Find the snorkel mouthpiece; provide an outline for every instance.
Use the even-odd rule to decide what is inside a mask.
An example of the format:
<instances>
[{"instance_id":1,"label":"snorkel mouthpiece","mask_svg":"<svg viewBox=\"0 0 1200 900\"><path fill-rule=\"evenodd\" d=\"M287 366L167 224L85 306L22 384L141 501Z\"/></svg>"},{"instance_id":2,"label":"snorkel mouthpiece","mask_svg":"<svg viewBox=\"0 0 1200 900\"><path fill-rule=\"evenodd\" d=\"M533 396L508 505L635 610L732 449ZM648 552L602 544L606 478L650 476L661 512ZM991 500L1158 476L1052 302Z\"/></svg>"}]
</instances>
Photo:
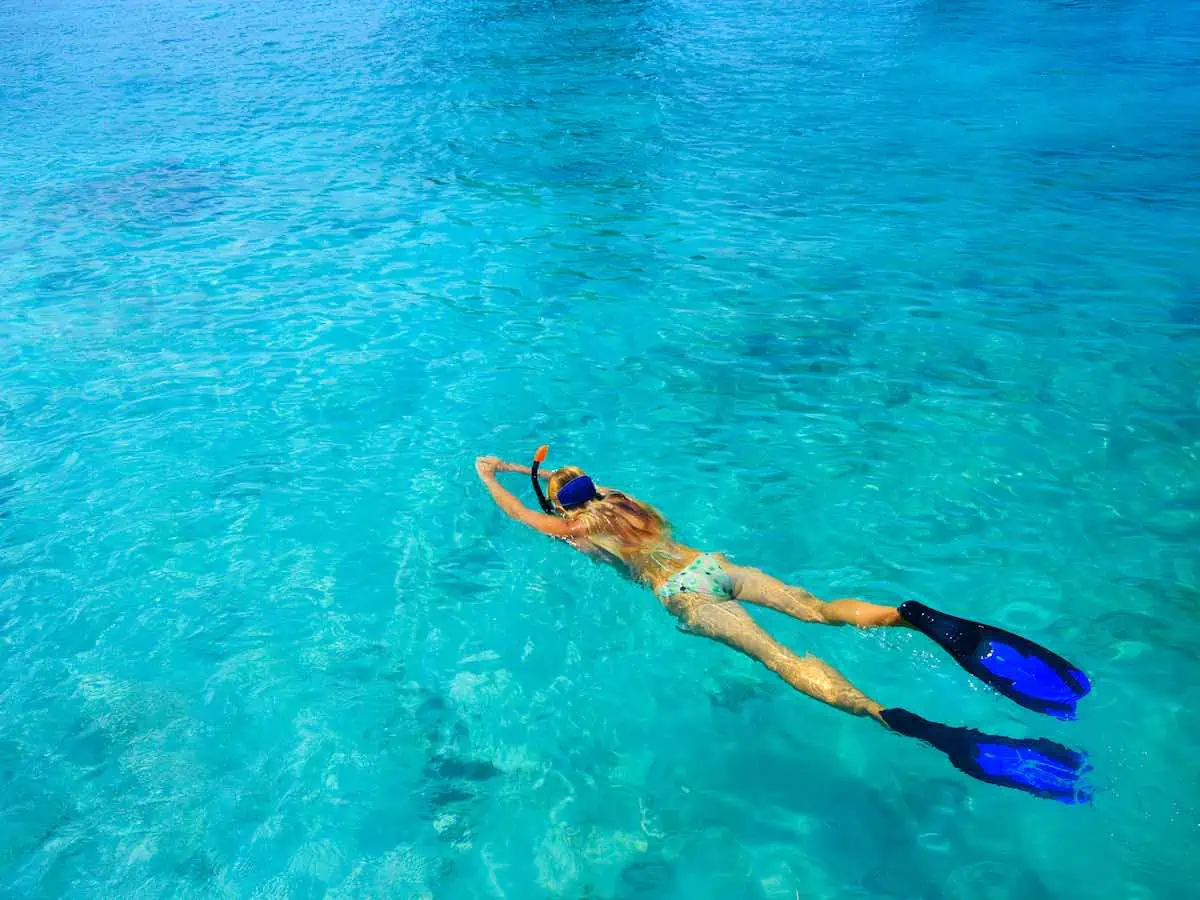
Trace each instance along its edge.
<instances>
[{"instance_id":1,"label":"snorkel mouthpiece","mask_svg":"<svg viewBox=\"0 0 1200 900\"><path fill-rule=\"evenodd\" d=\"M566 510L583 504L598 497L598 493L591 478L586 475L581 475L568 482L559 489L557 497L558 503Z\"/></svg>"},{"instance_id":2,"label":"snorkel mouthpiece","mask_svg":"<svg viewBox=\"0 0 1200 900\"><path fill-rule=\"evenodd\" d=\"M542 445L535 452L531 468L531 476L532 484L540 505L543 511L548 514L552 514L554 511L552 503L547 499L542 490L538 475L540 465L545 459L548 453L548 445Z\"/></svg>"}]
</instances>

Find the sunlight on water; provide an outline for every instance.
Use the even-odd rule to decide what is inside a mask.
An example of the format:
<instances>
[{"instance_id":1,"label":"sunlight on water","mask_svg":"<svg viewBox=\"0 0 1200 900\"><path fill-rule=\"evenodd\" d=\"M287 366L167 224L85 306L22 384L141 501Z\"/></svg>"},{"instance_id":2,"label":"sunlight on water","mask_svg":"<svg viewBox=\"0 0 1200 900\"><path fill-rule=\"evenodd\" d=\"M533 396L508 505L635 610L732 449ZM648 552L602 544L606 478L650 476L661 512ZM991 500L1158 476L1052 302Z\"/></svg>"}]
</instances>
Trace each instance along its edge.
<instances>
[{"instance_id":1,"label":"sunlight on water","mask_svg":"<svg viewBox=\"0 0 1200 900\"><path fill-rule=\"evenodd\" d=\"M76 0L44 5L0 0L0 874L0 892L12 897L873 898L1072 900L1185 897L1193 892L1200 799L1200 470L1199 15L1188 2L654 2ZM917 633L855 633L759 616L790 647L824 656L880 701L1000 734L1047 737L1091 753L1095 803L1074 809L969 780L928 749L808 702L729 649L681 634L651 595L502 519L473 478L476 453L523 459L548 440L552 466L572 462L662 507L684 539L831 595L921 601L1042 640L1084 668L1096 686L1071 723L1034 715L987 691Z\"/></svg>"}]
</instances>

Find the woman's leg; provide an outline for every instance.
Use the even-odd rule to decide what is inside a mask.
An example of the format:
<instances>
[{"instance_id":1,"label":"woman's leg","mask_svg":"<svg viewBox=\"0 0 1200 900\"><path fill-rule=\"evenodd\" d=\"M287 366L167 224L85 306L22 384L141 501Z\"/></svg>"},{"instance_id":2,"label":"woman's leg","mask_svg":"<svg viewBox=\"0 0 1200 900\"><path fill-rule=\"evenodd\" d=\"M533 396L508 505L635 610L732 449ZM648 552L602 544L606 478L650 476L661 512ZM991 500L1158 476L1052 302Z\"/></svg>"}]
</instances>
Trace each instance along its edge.
<instances>
[{"instance_id":1,"label":"woman's leg","mask_svg":"<svg viewBox=\"0 0 1200 900\"><path fill-rule=\"evenodd\" d=\"M909 627L896 608L867 603L856 599L821 600L802 588L787 585L759 570L725 563L725 568L732 578L734 599L773 609L804 621L835 625L852 625L862 628L885 627Z\"/></svg>"},{"instance_id":2,"label":"woman's leg","mask_svg":"<svg viewBox=\"0 0 1200 900\"><path fill-rule=\"evenodd\" d=\"M858 716L868 715L878 719L883 707L862 693L834 668L812 656L799 657L775 640L757 624L736 601L715 601L693 595L677 595L669 606L688 632L717 640L760 662L798 691L836 708Z\"/></svg>"}]
</instances>

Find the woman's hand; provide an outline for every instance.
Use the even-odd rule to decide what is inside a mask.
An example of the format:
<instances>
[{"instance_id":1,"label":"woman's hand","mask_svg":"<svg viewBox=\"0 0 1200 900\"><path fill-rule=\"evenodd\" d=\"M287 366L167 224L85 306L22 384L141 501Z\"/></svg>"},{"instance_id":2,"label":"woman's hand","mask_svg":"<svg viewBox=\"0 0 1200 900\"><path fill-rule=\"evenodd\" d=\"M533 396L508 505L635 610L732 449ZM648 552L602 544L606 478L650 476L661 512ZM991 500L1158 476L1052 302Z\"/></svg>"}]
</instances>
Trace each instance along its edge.
<instances>
[{"instance_id":1,"label":"woman's hand","mask_svg":"<svg viewBox=\"0 0 1200 900\"><path fill-rule=\"evenodd\" d=\"M498 458L493 456L479 456L475 462L475 466L477 473L481 479L485 479L494 475L500 468L503 462Z\"/></svg>"}]
</instances>

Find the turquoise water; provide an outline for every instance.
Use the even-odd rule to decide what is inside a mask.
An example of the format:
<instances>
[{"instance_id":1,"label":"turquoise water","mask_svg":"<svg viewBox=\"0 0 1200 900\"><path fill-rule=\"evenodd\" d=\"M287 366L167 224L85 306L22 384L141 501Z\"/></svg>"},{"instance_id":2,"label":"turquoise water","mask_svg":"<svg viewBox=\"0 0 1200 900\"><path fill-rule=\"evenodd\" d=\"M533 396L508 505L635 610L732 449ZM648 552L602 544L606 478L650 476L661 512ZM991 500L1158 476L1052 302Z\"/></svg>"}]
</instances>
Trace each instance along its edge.
<instances>
[{"instance_id":1,"label":"turquoise water","mask_svg":"<svg viewBox=\"0 0 1200 900\"><path fill-rule=\"evenodd\" d=\"M1184 0L1097 2L503 2L0 1L0 894L13 897L858 898L1166 898L1192 895L1200 814L1200 269L1200 12ZM473 478L476 453L523 459L546 440L555 465L571 461L662 506L684 538L833 596L915 599L1022 631L1081 663L1097 684L1074 724L1037 717L984 690L916 634L852 633L759 616L788 645L825 656L880 701L1008 735L1045 735L1092 752L1096 802L1074 809L967 780L929 750L804 700L728 649L680 634L649 594L502 519Z\"/></svg>"}]
</instances>

